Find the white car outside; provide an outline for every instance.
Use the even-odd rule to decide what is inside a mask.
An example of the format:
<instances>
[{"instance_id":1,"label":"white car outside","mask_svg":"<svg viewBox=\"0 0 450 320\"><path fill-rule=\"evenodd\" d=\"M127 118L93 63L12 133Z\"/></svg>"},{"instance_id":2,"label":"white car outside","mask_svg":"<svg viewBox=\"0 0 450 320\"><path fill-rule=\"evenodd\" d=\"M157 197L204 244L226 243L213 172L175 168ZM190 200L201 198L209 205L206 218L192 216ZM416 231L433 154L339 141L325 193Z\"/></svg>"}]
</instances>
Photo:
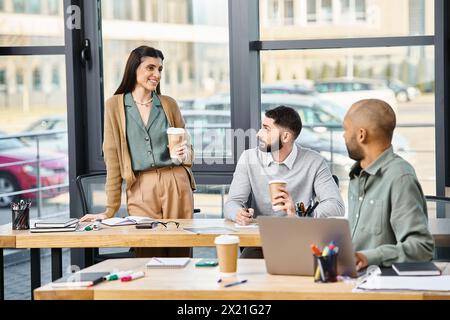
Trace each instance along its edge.
<instances>
[{"instance_id":1,"label":"white car outside","mask_svg":"<svg viewBox=\"0 0 450 320\"><path fill-rule=\"evenodd\" d=\"M320 97L331 101L341 106L347 110L356 102L363 99L380 99L390 104L396 114L397 112L397 100L394 92L383 83L375 80L353 79L331 79L329 80L317 81L315 87Z\"/></svg>"}]
</instances>

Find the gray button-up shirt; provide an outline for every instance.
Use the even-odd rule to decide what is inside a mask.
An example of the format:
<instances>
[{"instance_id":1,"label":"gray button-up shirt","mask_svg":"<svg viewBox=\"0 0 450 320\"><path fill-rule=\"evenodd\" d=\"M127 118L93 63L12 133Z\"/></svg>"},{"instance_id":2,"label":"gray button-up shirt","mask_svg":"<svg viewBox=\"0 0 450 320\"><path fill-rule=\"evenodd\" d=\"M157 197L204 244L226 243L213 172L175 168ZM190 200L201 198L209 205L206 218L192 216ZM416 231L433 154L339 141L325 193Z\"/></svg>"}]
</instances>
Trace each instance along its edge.
<instances>
[{"instance_id":1,"label":"gray button-up shirt","mask_svg":"<svg viewBox=\"0 0 450 320\"><path fill-rule=\"evenodd\" d=\"M128 145L130 153L133 171L139 171L153 168L169 166L173 165L168 148L168 140L166 131L168 127L168 121L157 94L153 94L153 105L148 119L147 126L145 126L135 103L133 100L131 93L127 93L124 98L126 119L126 132Z\"/></svg>"},{"instance_id":2,"label":"gray button-up shirt","mask_svg":"<svg viewBox=\"0 0 450 320\"><path fill-rule=\"evenodd\" d=\"M316 198L320 203L315 210L316 217L339 216L344 215L344 204L338 188L324 159L316 152L296 144L290 154L282 163L278 163L273 160L271 153L262 152L257 148L247 150L243 152L237 164L224 210L226 218L234 220L238 211L248 199L251 192L252 196L251 206L255 211L255 216L264 215L271 215L284 216L286 212L273 212L272 207L268 181L276 179L282 179L287 181L287 189L294 202L303 201L307 207L312 198Z\"/></svg>"},{"instance_id":3,"label":"gray button-up shirt","mask_svg":"<svg viewBox=\"0 0 450 320\"><path fill-rule=\"evenodd\" d=\"M354 249L363 253L368 259L369 264L388 266L396 262L419 261L426 261L431 259L433 255L434 243L428 229L426 200L413 168L408 162L394 153L392 146L383 153L367 169L362 169L359 163L354 164L350 173L349 194L349 219Z\"/></svg>"}]
</instances>

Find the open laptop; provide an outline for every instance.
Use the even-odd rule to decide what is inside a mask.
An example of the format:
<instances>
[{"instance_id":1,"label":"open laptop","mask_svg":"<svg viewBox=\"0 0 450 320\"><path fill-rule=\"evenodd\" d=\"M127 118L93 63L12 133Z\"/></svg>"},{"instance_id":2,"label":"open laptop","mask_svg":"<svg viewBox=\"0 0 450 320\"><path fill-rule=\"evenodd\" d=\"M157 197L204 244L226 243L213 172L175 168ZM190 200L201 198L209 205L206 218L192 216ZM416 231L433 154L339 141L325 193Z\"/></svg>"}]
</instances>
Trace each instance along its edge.
<instances>
[{"instance_id":1,"label":"open laptop","mask_svg":"<svg viewBox=\"0 0 450 320\"><path fill-rule=\"evenodd\" d=\"M270 274L285 275L294 275L311 276L314 274L313 257L310 246L314 243L321 249L333 240L339 248L337 269L339 275L345 275L353 277L357 276L355 261L348 220L344 219L328 218L301 218L279 217L270 217L260 216L258 219L263 252L267 270Z\"/></svg>"}]
</instances>

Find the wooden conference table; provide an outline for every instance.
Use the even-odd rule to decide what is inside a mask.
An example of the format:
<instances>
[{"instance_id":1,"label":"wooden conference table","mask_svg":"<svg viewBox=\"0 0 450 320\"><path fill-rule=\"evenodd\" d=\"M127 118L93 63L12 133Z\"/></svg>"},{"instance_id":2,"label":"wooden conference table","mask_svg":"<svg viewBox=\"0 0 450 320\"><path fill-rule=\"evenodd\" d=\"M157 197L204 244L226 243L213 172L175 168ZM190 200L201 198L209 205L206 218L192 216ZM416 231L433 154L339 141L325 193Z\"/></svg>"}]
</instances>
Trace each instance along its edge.
<instances>
[{"instance_id":1,"label":"wooden conference table","mask_svg":"<svg viewBox=\"0 0 450 320\"><path fill-rule=\"evenodd\" d=\"M224 219L179 219L180 225L178 229L170 227L166 230L162 225L155 229L136 229L134 225L109 227L102 225L102 229L97 231L42 233L32 233L28 230L16 231L11 230L11 224L0 226L0 266L3 266L3 248L30 249L31 281L31 290L41 286L40 249L50 248L52 256L52 281L62 277L62 248L99 248L142 247L213 247L215 236L228 233L240 236L240 246L260 246L259 230L255 228L235 228L235 223ZM0 281L0 299L4 299L4 285L3 268L1 268ZM185 228L194 228L208 232L199 234L185 230ZM93 257L90 252L86 257ZM92 265L92 261L86 265Z\"/></svg>"},{"instance_id":2,"label":"wooden conference table","mask_svg":"<svg viewBox=\"0 0 450 320\"><path fill-rule=\"evenodd\" d=\"M51 248L52 281L62 277L62 248L87 248L86 251L93 251L89 248L147 247L209 247L214 246L214 238L218 235L228 233L222 228L228 228L231 233L240 236L240 246L261 246L259 230L254 228L235 228L234 223L223 219L187 219L179 221L181 227L177 230L164 230L162 226L155 230L143 229L137 229L133 226L105 227L98 231L47 233L31 233L27 231L11 231L11 224L0 226L0 300L4 299L3 248L16 249L30 249L31 283L31 291L41 286L40 248ZM429 228L436 241L436 245L450 247L450 219L429 219ZM210 228L207 234L198 234L183 230L187 228ZM88 261L87 266L93 263ZM91 253L85 255L92 257Z\"/></svg>"},{"instance_id":3,"label":"wooden conference table","mask_svg":"<svg viewBox=\"0 0 450 320\"><path fill-rule=\"evenodd\" d=\"M195 267L195 262L199 259L194 259L183 269L149 269L144 266L148 258L134 259L117 259L107 260L83 270L83 272L110 272L114 270L126 270L145 271L146 277L129 282L111 281L101 283L89 288L54 288L49 284L35 290L34 297L39 300L50 299L76 299L97 300L110 299L114 300L161 299L183 300L202 299L224 299L247 300L266 299L270 300L327 299L393 299L397 300L450 299L450 292L391 291L381 292L352 292L356 282L354 280L323 284L314 282L312 277L271 275L266 272L264 259L238 259L238 280L245 279L249 282L235 286L226 288L216 282L219 276L218 267L208 268ZM446 275L450 272L449 263L437 263Z\"/></svg>"}]
</instances>

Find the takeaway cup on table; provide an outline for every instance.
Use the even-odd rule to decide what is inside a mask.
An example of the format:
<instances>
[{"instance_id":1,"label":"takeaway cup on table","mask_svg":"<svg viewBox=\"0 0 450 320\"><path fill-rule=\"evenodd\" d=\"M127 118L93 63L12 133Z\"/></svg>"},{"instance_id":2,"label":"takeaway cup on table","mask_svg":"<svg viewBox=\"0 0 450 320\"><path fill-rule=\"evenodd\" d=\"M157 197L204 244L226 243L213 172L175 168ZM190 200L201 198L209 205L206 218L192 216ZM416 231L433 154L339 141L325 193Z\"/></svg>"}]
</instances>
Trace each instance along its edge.
<instances>
[{"instance_id":1,"label":"takeaway cup on table","mask_svg":"<svg viewBox=\"0 0 450 320\"><path fill-rule=\"evenodd\" d=\"M238 236L226 235L222 235L215 238L215 243L219 262L219 266L221 278L234 277L237 271L237 266L238 246L240 241Z\"/></svg>"}]
</instances>

